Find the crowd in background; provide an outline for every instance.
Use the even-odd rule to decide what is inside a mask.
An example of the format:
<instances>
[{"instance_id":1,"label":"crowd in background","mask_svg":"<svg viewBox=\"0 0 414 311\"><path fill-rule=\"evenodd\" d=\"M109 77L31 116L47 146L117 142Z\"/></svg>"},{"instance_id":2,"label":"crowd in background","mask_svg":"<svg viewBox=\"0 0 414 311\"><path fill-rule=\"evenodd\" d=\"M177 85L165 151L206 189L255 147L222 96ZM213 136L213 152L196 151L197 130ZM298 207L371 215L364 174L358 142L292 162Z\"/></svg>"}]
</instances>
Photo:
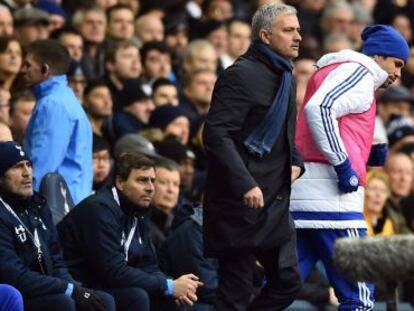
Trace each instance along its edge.
<instances>
[{"instance_id":1,"label":"crowd in background","mask_svg":"<svg viewBox=\"0 0 414 311\"><path fill-rule=\"evenodd\" d=\"M20 73L27 45L39 39L56 39L68 49L72 60L67 76L70 85L88 117L93 131L93 191L98 191L101 187L110 183L113 159L125 151L136 151L163 163L157 169L151 221L154 245L164 253L184 247L177 236L184 233L178 229L192 213L194 223L199 224L196 209L190 206L200 204L207 170L202 140L203 123L210 104L213 88L218 75L248 50L251 40L250 17L257 7L271 1L227 0L61 0L0 0L0 140L14 140L24 145L27 126L35 105L35 97L23 82ZM388 142L391 151L384 169L371 169L368 176L365 197L365 214L369 235L387 235L413 233L414 227L414 58L410 58L403 71L401 79L390 88L377 94L377 116L374 142ZM297 83L296 105L299 112L305 94L306 84L315 69L314 65L321 55L343 49L359 50L361 46L360 32L365 26L374 23L392 24L409 43L413 55L414 1L372 0L336 1L332 0L292 0L283 2L297 7L301 28L302 41L299 56L294 62L294 73ZM302 298L317 303L336 303L334 294L318 271L314 283L310 281L301 294ZM161 262L165 272L180 275L184 272L177 271L180 260L171 256L174 260ZM402 298L407 301L414 299L413 286L406 283L402 290ZM201 233L190 236L197 243L202 243ZM212 302L211 292L206 292L206 301ZM209 262L209 268L214 269L215 262ZM381 300L381 289L376 296Z\"/></svg>"}]
</instances>

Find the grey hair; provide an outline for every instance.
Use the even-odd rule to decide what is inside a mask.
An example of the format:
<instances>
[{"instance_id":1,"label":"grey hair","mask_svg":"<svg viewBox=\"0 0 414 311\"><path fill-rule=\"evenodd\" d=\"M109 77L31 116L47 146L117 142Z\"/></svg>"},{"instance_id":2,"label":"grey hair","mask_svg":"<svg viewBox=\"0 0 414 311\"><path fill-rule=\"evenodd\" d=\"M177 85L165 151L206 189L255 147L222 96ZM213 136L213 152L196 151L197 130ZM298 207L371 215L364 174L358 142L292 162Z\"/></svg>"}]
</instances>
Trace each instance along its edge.
<instances>
[{"instance_id":1,"label":"grey hair","mask_svg":"<svg viewBox=\"0 0 414 311\"><path fill-rule=\"evenodd\" d=\"M252 41L258 40L260 32L263 29L270 33L272 32L272 28L276 20L276 17L280 15L297 15L297 10L293 6L282 4L274 3L262 5L255 13L252 19Z\"/></svg>"},{"instance_id":2,"label":"grey hair","mask_svg":"<svg viewBox=\"0 0 414 311\"><path fill-rule=\"evenodd\" d=\"M354 12L351 5L346 2L347 1L339 0L341 1L331 3L326 6L323 12L322 19L322 21L325 21L331 18L339 11L347 11L354 15Z\"/></svg>"}]
</instances>

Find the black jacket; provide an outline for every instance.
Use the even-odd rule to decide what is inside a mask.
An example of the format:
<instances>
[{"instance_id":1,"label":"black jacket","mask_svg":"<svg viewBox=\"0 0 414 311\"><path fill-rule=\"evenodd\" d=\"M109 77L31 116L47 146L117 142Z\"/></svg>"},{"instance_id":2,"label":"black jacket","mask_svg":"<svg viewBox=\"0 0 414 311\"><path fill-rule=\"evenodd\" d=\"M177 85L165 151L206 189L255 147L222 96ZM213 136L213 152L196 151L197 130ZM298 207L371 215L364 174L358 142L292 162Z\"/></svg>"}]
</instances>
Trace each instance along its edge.
<instances>
[{"instance_id":1,"label":"black jacket","mask_svg":"<svg viewBox=\"0 0 414 311\"><path fill-rule=\"evenodd\" d=\"M111 186L102 189L95 194L87 198L69 212L58 225L58 229L64 251L64 256L70 270L74 276L92 288L109 288L140 287L152 294L163 294L166 290L166 276L159 269L155 249L150 239L147 209L138 210L119 190L120 207L116 201ZM126 239L132 227L134 217L138 217L138 225L132 240L128 254L128 263L126 260L123 243L123 231Z\"/></svg>"},{"instance_id":2,"label":"black jacket","mask_svg":"<svg viewBox=\"0 0 414 311\"><path fill-rule=\"evenodd\" d=\"M249 153L243 144L248 135L258 126L265 116L278 90L281 80L281 73L272 67L264 57L251 47L247 52L219 76L214 89L211 108L207 117L204 133L204 140L208 161L208 172L204 203L205 252L209 255L216 255L230 251L243 252L255 249L267 249L276 247L287 241L294 230L289 213L289 200L291 188L291 165L303 166L303 160L294 146L296 117L295 104L295 84L291 85L287 116L279 136L270 153L261 158ZM264 209L251 209L244 204L242 199L244 194L255 186L259 186L264 195L265 205Z\"/></svg>"},{"instance_id":3,"label":"black jacket","mask_svg":"<svg viewBox=\"0 0 414 311\"><path fill-rule=\"evenodd\" d=\"M36 194L29 200L21 200L17 198L6 195L4 193L0 196L14 211L28 229L33 234L36 227L41 245L43 266L41 267L37 258L37 250L32 240L27 232L21 224L6 208L4 204L0 201L0 283L4 283L9 284L17 288L22 294L25 299L54 294L63 294L67 287L69 281L73 282L64 263L61 249L55 227L52 221L51 213L45 201L40 195Z\"/></svg>"}]
</instances>

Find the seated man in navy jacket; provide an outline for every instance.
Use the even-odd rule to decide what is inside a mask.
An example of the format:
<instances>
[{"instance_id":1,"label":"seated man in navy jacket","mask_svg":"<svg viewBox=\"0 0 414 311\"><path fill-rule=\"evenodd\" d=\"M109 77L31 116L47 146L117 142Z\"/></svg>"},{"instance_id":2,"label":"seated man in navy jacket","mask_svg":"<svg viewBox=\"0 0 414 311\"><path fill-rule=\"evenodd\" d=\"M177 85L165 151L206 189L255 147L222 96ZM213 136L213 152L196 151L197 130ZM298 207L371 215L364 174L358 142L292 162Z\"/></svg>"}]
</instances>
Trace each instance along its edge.
<instances>
[{"instance_id":1,"label":"seated man in navy jacket","mask_svg":"<svg viewBox=\"0 0 414 311\"><path fill-rule=\"evenodd\" d=\"M33 179L31 162L22 149L16 142L0 142L0 283L10 284L20 291L24 300L25 310L57 310L61 311L90 310L102 311L106 310L115 311L115 304L113 298L108 294L94 291L84 288L75 283L64 264L56 230L52 222L51 213L44 199L37 194L33 192Z\"/></svg>"},{"instance_id":2,"label":"seated man in navy jacket","mask_svg":"<svg viewBox=\"0 0 414 311\"><path fill-rule=\"evenodd\" d=\"M191 305L197 300L196 291L202 284L195 275L189 274L181 276L174 280L168 277L159 270L155 249L150 238L148 212L154 193L155 170L153 161L144 156L133 153L124 153L119 156L115 162L115 185L106 187L83 201L66 215L58 227L64 250L64 255L72 274L93 288L104 289L114 296L118 308L124 311L129 310L148 311L158 309L158 303L165 301L163 297L171 297L179 304Z\"/></svg>"}]
</instances>

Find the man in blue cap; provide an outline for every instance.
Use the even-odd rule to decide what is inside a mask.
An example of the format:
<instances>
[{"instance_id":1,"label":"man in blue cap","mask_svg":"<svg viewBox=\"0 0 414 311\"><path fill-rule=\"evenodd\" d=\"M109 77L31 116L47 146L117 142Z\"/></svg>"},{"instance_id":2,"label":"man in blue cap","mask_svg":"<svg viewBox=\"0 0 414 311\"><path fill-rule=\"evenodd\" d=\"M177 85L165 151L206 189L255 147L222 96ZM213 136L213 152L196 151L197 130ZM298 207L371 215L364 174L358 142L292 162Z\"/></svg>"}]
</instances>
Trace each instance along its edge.
<instances>
[{"instance_id":1,"label":"man in blue cap","mask_svg":"<svg viewBox=\"0 0 414 311\"><path fill-rule=\"evenodd\" d=\"M109 294L91 290L82 287L72 279L63 260L56 230L53 224L50 211L46 201L33 190L32 164L22 147L13 141L0 143L0 271L0 283L10 284L22 294L26 310L50 310L73 311L78 310L115 311L115 303L113 299Z\"/></svg>"},{"instance_id":2,"label":"man in blue cap","mask_svg":"<svg viewBox=\"0 0 414 311\"><path fill-rule=\"evenodd\" d=\"M376 111L375 92L379 87L387 87L401 77L401 71L410 56L407 42L393 27L384 25L373 25L365 28L362 33L363 46L362 53L346 50L325 55L317 63L318 70L312 75L308 84L304 102L297 121L296 144L304 159L306 171L302 178L293 185L290 208L297 230L298 255L302 278L306 279L317 261L322 261L340 304L339 310L371 310L373 306L373 285L362 282L352 283L338 273L332 262L332 257L335 240L342 237L358 238L367 234L363 213L364 199L364 188L366 180L366 166L382 166L386 160L387 148L385 144L372 145Z\"/></svg>"}]
</instances>

